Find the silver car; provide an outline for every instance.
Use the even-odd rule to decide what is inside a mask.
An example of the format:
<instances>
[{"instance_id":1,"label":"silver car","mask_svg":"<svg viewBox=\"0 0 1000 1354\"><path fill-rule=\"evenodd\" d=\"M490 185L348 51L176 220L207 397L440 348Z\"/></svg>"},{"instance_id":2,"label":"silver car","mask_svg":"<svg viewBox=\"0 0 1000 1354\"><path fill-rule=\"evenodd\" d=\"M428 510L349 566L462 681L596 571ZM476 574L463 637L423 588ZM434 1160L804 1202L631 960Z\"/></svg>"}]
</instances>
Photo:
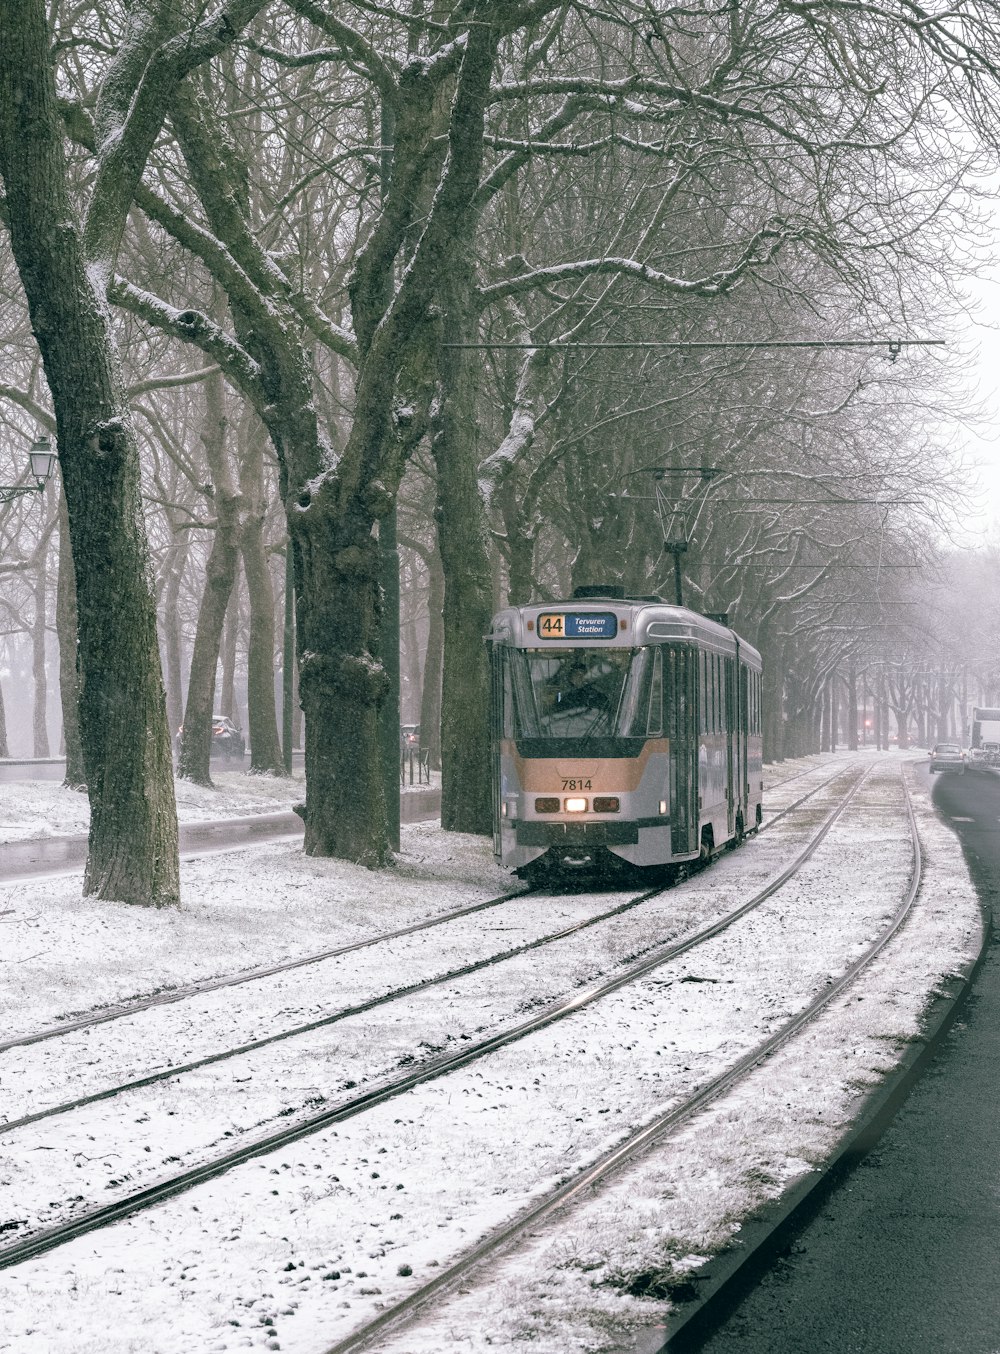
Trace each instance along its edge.
<instances>
[{"instance_id":1,"label":"silver car","mask_svg":"<svg viewBox=\"0 0 1000 1354\"><path fill-rule=\"evenodd\" d=\"M930 755L930 772L951 772L964 774L965 768L965 755L960 745L955 743L941 743L934 746Z\"/></svg>"}]
</instances>

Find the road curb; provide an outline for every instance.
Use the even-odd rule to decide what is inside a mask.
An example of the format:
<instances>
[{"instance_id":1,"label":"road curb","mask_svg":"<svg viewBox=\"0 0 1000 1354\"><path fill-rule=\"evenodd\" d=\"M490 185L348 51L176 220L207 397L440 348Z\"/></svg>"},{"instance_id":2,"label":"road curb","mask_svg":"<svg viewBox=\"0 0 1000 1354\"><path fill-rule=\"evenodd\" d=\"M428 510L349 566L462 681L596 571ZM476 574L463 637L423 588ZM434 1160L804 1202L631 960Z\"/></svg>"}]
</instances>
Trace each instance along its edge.
<instances>
[{"instance_id":1,"label":"road curb","mask_svg":"<svg viewBox=\"0 0 1000 1354\"><path fill-rule=\"evenodd\" d=\"M750 1217L741 1227L737 1243L686 1276L698 1292L657 1325L641 1329L622 1350L632 1354L679 1354L698 1345L723 1321L743 1294L766 1269L789 1236L818 1209L835 1184L873 1148L936 1053L967 998L988 951L992 932L992 913L982 913L978 951L959 973L948 979L927 1010L923 1036L910 1045L895 1068L866 1097L852 1124L822 1167L797 1182L790 1189Z\"/></svg>"}]
</instances>

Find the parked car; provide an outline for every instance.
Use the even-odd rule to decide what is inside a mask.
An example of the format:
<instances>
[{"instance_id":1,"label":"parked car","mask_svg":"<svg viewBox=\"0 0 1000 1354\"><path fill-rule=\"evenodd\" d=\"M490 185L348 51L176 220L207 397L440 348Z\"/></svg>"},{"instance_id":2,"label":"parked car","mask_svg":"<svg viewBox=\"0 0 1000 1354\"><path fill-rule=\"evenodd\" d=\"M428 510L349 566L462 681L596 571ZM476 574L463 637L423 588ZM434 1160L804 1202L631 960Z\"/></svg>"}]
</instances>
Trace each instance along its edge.
<instances>
[{"instance_id":1,"label":"parked car","mask_svg":"<svg viewBox=\"0 0 1000 1354\"><path fill-rule=\"evenodd\" d=\"M956 743L940 743L935 745L930 754L930 772L948 772L964 774L965 768L965 755L960 745Z\"/></svg>"},{"instance_id":2,"label":"parked car","mask_svg":"<svg viewBox=\"0 0 1000 1354\"><path fill-rule=\"evenodd\" d=\"M237 760L243 762L246 746L244 736L229 717L216 713L212 718L212 733L210 756L221 756L226 760ZM183 738L183 724L178 730L176 737L177 754L180 755Z\"/></svg>"},{"instance_id":3,"label":"parked car","mask_svg":"<svg viewBox=\"0 0 1000 1354\"><path fill-rule=\"evenodd\" d=\"M213 715L211 755L221 755L227 759L243 760L246 746L244 736L230 718L223 715Z\"/></svg>"}]
</instances>

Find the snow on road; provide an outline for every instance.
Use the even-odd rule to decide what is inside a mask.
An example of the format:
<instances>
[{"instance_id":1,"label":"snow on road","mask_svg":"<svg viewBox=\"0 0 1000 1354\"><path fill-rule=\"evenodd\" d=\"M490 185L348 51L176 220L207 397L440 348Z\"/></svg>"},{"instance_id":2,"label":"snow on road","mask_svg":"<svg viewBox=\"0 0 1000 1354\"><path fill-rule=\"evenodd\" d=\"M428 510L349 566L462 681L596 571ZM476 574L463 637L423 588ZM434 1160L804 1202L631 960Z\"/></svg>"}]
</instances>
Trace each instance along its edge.
<instances>
[{"instance_id":1,"label":"snow on road","mask_svg":"<svg viewBox=\"0 0 1000 1354\"><path fill-rule=\"evenodd\" d=\"M27 1354L267 1348L318 1354L545 1189L730 1062L852 960L898 903L910 868L898 759L870 757L872 777L795 885L708 945L524 1041L124 1222L0 1274L1 1349ZM814 1027L648 1157L426 1322L385 1344L395 1354L463 1348L600 1349L624 1324L654 1319L672 1285L731 1237L742 1216L829 1153L864 1093L916 1032L928 992L974 950L980 912L956 843L909 769L928 869L914 915L887 955ZM349 1099L354 1088L495 1027L722 913L794 858L819 810L808 825L793 815L680 887L544 949L290 1040L0 1135L5 1236L70 1215L76 1203L106 1201L276 1122ZM487 845L423 824L405 827L399 869L379 874L305 857L286 843L185 864L181 910L144 912L82 899L74 878L21 885L0 906L0 977L11 1030L35 1030L63 1015L169 985L323 949L504 892L512 882L489 858ZM348 956L0 1055L0 1109L6 1121L126 1078L336 1012L367 996L506 948L611 906L621 894L524 899ZM850 764L842 756L776 768L769 801L777 806ZM69 791L38 785L38 809L54 822ZM0 785L0 841L11 790Z\"/></svg>"}]
</instances>

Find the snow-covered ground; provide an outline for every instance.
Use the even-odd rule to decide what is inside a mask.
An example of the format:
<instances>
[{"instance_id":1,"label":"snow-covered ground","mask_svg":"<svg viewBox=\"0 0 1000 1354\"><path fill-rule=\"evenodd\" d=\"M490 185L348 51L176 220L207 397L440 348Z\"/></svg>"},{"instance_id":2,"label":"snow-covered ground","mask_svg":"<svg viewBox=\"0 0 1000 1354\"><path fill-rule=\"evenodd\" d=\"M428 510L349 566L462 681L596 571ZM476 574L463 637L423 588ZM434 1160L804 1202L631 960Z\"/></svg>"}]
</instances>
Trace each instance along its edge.
<instances>
[{"instance_id":1,"label":"snow-covered ground","mask_svg":"<svg viewBox=\"0 0 1000 1354\"><path fill-rule=\"evenodd\" d=\"M179 823L196 823L291 810L303 797L304 783L302 769L297 769L290 778L248 774L239 771L220 769L213 765L211 773L213 788L203 787L184 780L174 780ZM86 834L89 823L89 804L86 793L64 789L56 781L34 781L27 779L0 784L0 844ZM431 785L403 784L402 793L410 794L440 787L440 772L431 772ZM30 763L18 768L25 777L30 777Z\"/></svg>"},{"instance_id":2,"label":"snow-covered ground","mask_svg":"<svg viewBox=\"0 0 1000 1354\"><path fill-rule=\"evenodd\" d=\"M828 1156L863 1096L916 1033L929 994L976 949L980 911L958 847L904 758L869 755L870 778L794 885L712 942L538 1034L108 1229L0 1274L0 1349L27 1354L169 1354L254 1347L319 1354L563 1177L731 1063L857 956L900 902L910 863L900 769L913 790L926 872L913 915L887 952L816 1024L657 1149L417 1326L385 1342L393 1354L460 1349L598 1350L612 1346L628 1323L654 1320L672 1284L730 1240L749 1212ZM157 1069L169 1073L158 1083L0 1134L3 1240L129 1192L240 1139L344 1100L399 1069L503 1026L726 912L791 861L835 797L835 787L686 883L551 946L205 1068L169 1072L215 1051L291 1029L605 911L624 895L569 894L521 899L392 942L0 1055L0 1111L7 1122ZM513 881L493 864L487 842L406 825L397 869L381 873L309 858L286 842L184 863L182 908L152 912L83 900L76 877L19 884L0 893L0 986L9 1034L36 1030L69 1014L196 980L350 943L508 891ZM59 824L57 835L85 830L86 800L51 784L0 786L0 842ZM227 774L215 792L183 787L180 816L212 818L287 807L288 783ZM769 807L780 807L840 769L848 780L850 759L839 755L768 769Z\"/></svg>"}]
</instances>

